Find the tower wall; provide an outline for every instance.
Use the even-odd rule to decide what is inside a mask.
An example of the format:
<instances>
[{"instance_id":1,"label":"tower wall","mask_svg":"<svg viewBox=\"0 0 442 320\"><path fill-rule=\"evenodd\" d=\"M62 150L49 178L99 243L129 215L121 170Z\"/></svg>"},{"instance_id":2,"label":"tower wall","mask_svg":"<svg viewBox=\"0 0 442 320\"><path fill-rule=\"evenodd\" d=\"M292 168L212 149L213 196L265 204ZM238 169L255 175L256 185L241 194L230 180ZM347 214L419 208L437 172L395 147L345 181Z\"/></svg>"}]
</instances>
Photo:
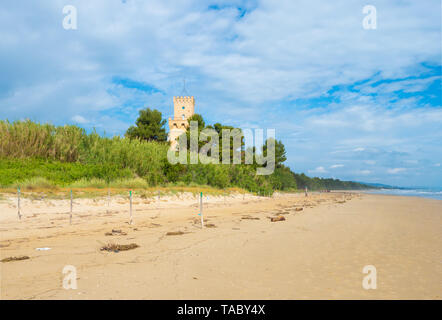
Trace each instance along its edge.
<instances>
[{"instance_id":1,"label":"tower wall","mask_svg":"<svg viewBox=\"0 0 442 320\"><path fill-rule=\"evenodd\" d=\"M189 96L180 97L182 96L173 97L174 109L174 117L169 119L169 140L171 143L171 148L175 150L178 142L177 140L180 135L185 132L188 126L187 119L193 115L195 110L195 101L193 96L189 97Z\"/></svg>"},{"instance_id":2,"label":"tower wall","mask_svg":"<svg viewBox=\"0 0 442 320\"><path fill-rule=\"evenodd\" d=\"M195 101L193 96L191 97L187 96L183 97L178 96L173 98L174 106L174 120L178 120L178 119L182 120L184 115L184 120L186 120L191 116L194 114Z\"/></svg>"}]
</instances>

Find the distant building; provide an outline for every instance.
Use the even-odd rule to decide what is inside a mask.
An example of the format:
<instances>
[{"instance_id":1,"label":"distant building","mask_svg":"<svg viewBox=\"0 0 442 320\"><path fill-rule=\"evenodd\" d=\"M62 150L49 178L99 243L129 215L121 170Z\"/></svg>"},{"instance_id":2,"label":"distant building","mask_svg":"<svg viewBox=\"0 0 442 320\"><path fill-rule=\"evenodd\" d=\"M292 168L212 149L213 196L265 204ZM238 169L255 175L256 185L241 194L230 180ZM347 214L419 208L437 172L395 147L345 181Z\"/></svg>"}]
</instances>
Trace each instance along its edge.
<instances>
[{"instance_id":1,"label":"distant building","mask_svg":"<svg viewBox=\"0 0 442 320\"><path fill-rule=\"evenodd\" d=\"M187 119L193 115L195 111L195 101L193 96L179 96L173 98L174 108L174 117L168 119L169 125L169 135L168 139L171 143L171 149L177 150L178 138L181 134L185 133L188 126L189 125Z\"/></svg>"}]
</instances>

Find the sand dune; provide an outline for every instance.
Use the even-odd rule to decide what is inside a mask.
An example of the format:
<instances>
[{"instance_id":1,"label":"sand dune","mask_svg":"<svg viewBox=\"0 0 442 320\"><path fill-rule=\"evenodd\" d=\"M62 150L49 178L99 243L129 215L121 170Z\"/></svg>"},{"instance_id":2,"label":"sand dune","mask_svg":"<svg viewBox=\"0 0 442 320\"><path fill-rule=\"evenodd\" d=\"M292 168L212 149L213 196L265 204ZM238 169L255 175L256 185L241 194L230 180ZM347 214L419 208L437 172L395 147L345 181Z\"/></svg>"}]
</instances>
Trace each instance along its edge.
<instances>
[{"instance_id":1,"label":"sand dune","mask_svg":"<svg viewBox=\"0 0 442 320\"><path fill-rule=\"evenodd\" d=\"M23 218L19 222L13 198L0 201L0 258L26 256L30 259L0 263L1 299L383 299L442 299L442 201L427 199L351 193L312 194L306 198L303 194L279 195L269 198L251 196L211 197L205 200L204 213L206 228L201 228L196 197L189 194L158 199L134 199L133 225L129 225L128 199L114 197L109 208L105 199L95 200L75 200L73 223L69 225L69 202L59 200L23 200ZM363 269L367 265L375 265L377 273L377 290L367 290L362 287ZM63 267L73 265L77 271L77 290L63 289ZM99 249L108 244L136 244L140 247L125 251L107 251ZM40 252L35 248L51 248Z\"/></svg>"}]
</instances>

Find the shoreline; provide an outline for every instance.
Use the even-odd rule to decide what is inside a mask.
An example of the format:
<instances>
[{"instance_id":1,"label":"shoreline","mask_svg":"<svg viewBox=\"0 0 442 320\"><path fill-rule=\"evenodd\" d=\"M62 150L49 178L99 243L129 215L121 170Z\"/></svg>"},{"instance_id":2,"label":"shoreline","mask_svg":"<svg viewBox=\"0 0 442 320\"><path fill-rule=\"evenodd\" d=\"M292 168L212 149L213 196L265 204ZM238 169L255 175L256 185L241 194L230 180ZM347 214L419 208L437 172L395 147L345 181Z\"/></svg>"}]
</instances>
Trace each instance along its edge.
<instances>
[{"instance_id":1,"label":"shoreline","mask_svg":"<svg viewBox=\"0 0 442 320\"><path fill-rule=\"evenodd\" d=\"M442 202L424 198L366 194L349 192L311 193L308 198L301 194L279 194L271 198L260 197L236 198L229 203L226 199L209 199L209 206L203 208L205 223L214 225L201 230L197 204L193 198L145 204L134 209L134 225L128 225L128 211L116 208L107 212L97 203L86 207L73 220L73 224L69 226L67 212L48 207L40 208L43 212L27 216L22 221L18 221L13 208L6 207L4 202L0 203L1 220L0 259L23 255L30 256L28 260L0 263L1 281L1 299L441 299L442 285L442 232L440 228L442 221ZM65 265L74 265L78 272L78 290L65 290L62 286L62 270ZM364 265L375 265L378 273L378 290L366 290L361 287ZM140 246L133 250L116 253L100 251L100 247L109 242L121 244L135 243ZM270 217L284 216L285 221L271 222ZM123 232L106 236L112 229ZM49 251L36 251L43 247L50 247Z\"/></svg>"},{"instance_id":2,"label":"shoreline","mask_svg":"<svg viewBox=\"0 0 442 320\"><path fill-rule=\"evenodd\" d=\"M438 192L423 192L423 193L418 191L416 192L413 190L408 190L413 193L411 194L406 194L403 190L399 189L387 189L387 191L383 191L377 192L373 191L369 192L365 192L366 194L383 195L395 196L410 197L421 198L437 200L441 201L442 199L442 195ZM391 191L395 191L397 190L403 193L402 194L398 193L391 192Z\"/></svg>"}]
</instances>

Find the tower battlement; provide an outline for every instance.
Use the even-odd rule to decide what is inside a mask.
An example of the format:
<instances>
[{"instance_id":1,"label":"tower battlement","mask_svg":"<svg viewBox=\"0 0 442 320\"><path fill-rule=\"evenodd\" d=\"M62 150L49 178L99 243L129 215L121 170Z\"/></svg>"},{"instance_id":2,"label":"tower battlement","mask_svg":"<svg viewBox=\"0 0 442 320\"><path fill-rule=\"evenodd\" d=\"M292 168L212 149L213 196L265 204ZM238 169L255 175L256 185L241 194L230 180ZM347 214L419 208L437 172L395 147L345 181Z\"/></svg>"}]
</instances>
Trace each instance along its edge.
<instances>
[{"instance_id":1,"label":"tower battlement","mask_svg":"<svg viewBox=\"0 0 442 320\"><path fill-rule=\"evenodd\" d=\"M174 105L175 103L186 102L186 103L190 102L194 104L194 97L192 96L177 96L173 97Z\"/></svg>"}]
</instances>

